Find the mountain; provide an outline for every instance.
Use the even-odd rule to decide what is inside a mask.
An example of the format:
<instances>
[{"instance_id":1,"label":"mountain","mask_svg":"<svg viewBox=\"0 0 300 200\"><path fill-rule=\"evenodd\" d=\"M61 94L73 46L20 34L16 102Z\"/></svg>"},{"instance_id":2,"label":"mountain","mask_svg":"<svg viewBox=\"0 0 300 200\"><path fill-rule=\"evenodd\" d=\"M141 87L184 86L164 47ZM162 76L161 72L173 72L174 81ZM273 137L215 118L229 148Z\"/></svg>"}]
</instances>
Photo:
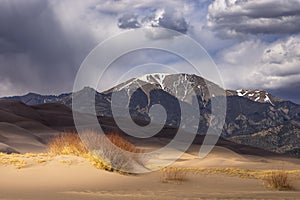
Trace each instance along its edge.
<instances>
[{"instance_id":1,"label":"mountain","mask_svg":"<svg viewBox=\"0 0 300 200\"><path fill-rule=\"evenodd\" d=\"M95 103L97 115L104 117L112 117L111 103L113 94L121 94L122 96L114 105L120 110L119 114L123 117L122 114L127 112L125 106L128 101L130 117L136 122L141 121L150 123L149 111L152 105L157 104L163 105L167 113L166 125L173 127L178 127L181 122L181 111L180 104L189 115L189 120L184 121L182 128L188 131L192 124L199 122L198 134L205 134L211 121L218 123L218 116L213 116L211 110L211 103L213 99L218 99L221 94L226 94L227 106L225 124L222 130L222 137L237 143L254 146L275 152L294 155L298 155L300 147L300 106L291 102L277 98L265 91L259 90L228 90L224 91L221 87L199 76L187 74L148 74L140 77L131 79L114 87L109 90L100 93L91 88L87 87L80 91L76 92L72 95L71 93L57 96L44 96L30 93L28 95L16 97L9 97L9 99L19 100L25 103L30 104L48 102L53 102L63 104L72 107L72 96L82 99L83 103L78 111L86 113L92 112L90 103ZM90 102L84 100L90 97L95 94L95 102ZM195 112L198 108L201 114Z\"/></svg>"},{"instance_id":2,"label":"mountain","mask_svg":"<svg viewBox=\"0 0 300 200\"><path fill-rule=\"evenodd\" d=\"M300 106L291 102L277 98L265 91L259 90L226 90L227 102L227 108L226 121L222 132L222 136L235 142L254 146L281 153L292 152L300 147ZM146 115L149 108L162 97L166 102L164 107L172 112L175 117L170 117L176 121L167 120L168 125L174 126L178 126L180 120L175 116L180 116L179 109L174 108L175 104L168 95L175 96L189 106L191 120L199 120L198 114L193 112L193 108L199 107L201 111L198 134L206 133L211 115L210 100L218 95L218 93L222 93L222 89L213 83L195 75L181 74L174 75L158 74L150 74L130 80L115 87L103 93L110 94L114 92L123 92L127 94L133 93L131 109L136 110L141 113ZM145 99L151 99L149 106L136 97L141 98L143 95ZM198 102L193 101L193 97L190 89L194 89L196 93ZM207 84L213 89L214 93L210 95L206 85ZM134 91L137 87L141 88L135 92ZM155 91L156 95L152 95Z\"/></svg>"},{"instance_id":3,"label":"mountain","mask_svg":"<svg viewBox=\"0 0 300 200\"><path fill-rule=\"evenodd\" d=\"M147 74L140 77L132 79L113 88L109 90L104 92L105 94L119 91L124 90L128 91L137 87L143 89L147 93L154 89L159 89L177 97L180 100L192 104L193 98L192 100L192 95L194 92L204 101L208 101L211 96L216 96L223 92L224 92L222 88L215 84L201 77L195 75L183 74ZM208 90L209 89L214 92L211 95Z\"/></svg>"},{"instance_id":4,"label":"mountain","mask_svg":"<svg viewBox=\"0 0 300 200\"><path fill-rule=\"evenodd\" d=\"M69 93L58 95L42 95L34 93L29 93L23 96L16 96L6 97L0 98L2 100L13 100L20 101L28 105L35 105L49 103L54 103L59 102L64 98L71 95L71 93Z\"/></svg>"}]
</instances>

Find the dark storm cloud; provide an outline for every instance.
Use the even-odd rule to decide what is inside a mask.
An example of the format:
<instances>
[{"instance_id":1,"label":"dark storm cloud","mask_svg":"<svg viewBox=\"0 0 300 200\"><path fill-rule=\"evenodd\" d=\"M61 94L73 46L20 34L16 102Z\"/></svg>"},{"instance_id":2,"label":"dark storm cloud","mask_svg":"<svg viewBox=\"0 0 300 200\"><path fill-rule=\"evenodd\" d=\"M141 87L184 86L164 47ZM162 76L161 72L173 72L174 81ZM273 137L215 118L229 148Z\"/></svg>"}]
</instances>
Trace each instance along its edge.
<instances>
[{"instance_id":1,"label":"dark storm cloud","mask_svg":"<svg viewBox=\"0 0 300 200\"><path fill-rule=\"evenodd\" d=\"M120 30L116 24L119 21L119 28L136 28L140 26L138 21L140 16L130 15L123 15L123 18L118 21L119 14L124 13L128 8L132 8L132 1L120 1L116 2L100 0L83 1L31 0L24 1L14 0L2 0L0 6L0 96L14 95L31 91L46 94L66 92L71 90L76 73L81 63L86 56L97 44L113 34L117 34ZM166 18L158 19L153 18L152 25L156 26L161 23L164 26L183 32L187 31L185 20L176 12L179 17L174 16L170 14L165 15ZM148 9L158 4L151 1L140 2L136 0L136 4L140 3L145 5L140 9ZM178 2L170 1L167 5L171 7L177 6ZM175 18L178 22L170 22ZM168 7L162 4L162 7ZM113 13L111 9L116 10Z\"/></svg>"},{"instance_id":2,"label":"dark storm cloud","mask_svg":"<svg viewBox=\"0 0 300 200\"><path fill-rule=\"evenodd\" d=\"M234 1L230 0L216 0L210 4L208 11L208 26L215 30L223 33L228 36L235 36L239 34L260 34L258 33L267 34L291 34L300 33L300 0L280 0L276 1L272 0L238 0Z\"/></svg>"},{"instance_id":3,"label":"dark storm cloud","mask_svg":"<svg viewBox=\"0 0 300 200\"><path fill-rule=\"evenodd\" d=\"M76 71L85 55L91 47L92 42L87 39L80 42L72 39L77 39L76 32L66 32L62 25L60 20L54 11L52 1L40 0L32 0L24 1L11 0L7 1L1 1L0 6L0 83L1 85L0 96L14 93L25 92L31 90L42 93L55 93L63 91L68 91L72 89L72 84Z\"/></svg>"},{"instance_id":4,"label":"dark storm cloud","mask_svg":"<svg viewBox=\"0 0 300 200\"><path fill-rule=\"evenodd\" d=\"M122 29L130 29L144 27L161 27L177 31L186 34L188 30L188 24L182 14L178 11L177 10L168 8L169 9L156 9L149 12L144 12L139 15L137 14L126 14L122 15L119 19L118 27Z\"/></svg>"}]
</instances>

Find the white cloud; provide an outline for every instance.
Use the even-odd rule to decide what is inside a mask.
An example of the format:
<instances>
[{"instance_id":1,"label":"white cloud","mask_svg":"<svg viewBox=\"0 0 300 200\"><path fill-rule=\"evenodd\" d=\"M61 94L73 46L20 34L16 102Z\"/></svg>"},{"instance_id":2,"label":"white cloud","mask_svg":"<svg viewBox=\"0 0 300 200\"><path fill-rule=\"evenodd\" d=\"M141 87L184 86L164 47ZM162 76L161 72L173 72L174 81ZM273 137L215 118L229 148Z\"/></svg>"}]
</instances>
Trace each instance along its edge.
<instances>
[{"instance_id":1,"label":"white cloud","mask_svg":"<svg viewBox=\"0 0 300 200\"><path fill-rule=\"evenodd\" d=\"M188 23L185 18L182 12L177 8L169 7L168 8L166 4L166 7L159 8L155 7L144 9L142 10L144 11L138 10L133 10L129 12L127 12L119 17L118 23L118 27L122 29L131 29L145 27L161 27L177 31L183 33L187 33L189 26L188 28Z\"/></svg>"},{"instance_id":2,"label":"white cloud","mask_svg":"<svg viewBox=\"0 0 300 200\"><path fill-rule=\"evenodd\" d=\"M220 35L232 37L240 36L242 34L257 34L261 33L266 34L279 34L300 33L300 0L258 0L214 0L209 6L207 18L208 20L208 26L217 31L219 31Z\"/></svg>"},{"instance_id":3,"label":"white cloud","mask_svg":"<svg viewBox=\"0 0 300 200\"><path fill-rule=\"evenodd\" d=\"M218 63L223 73L226 84L228 88L253 88L272 89L289 87L294 84L298 84L300 81L300 35L278 40L270 44L257 40L246 41L227 49L220 53Z\"/></svg>"},{"instance_id":4,"label":"white cloud","mask_svg":"<svg viewBox=\"0 0 300 200\"><path fill-rule=\"evenodd\" d=\"M192 4L192 2L188 2L181 0L177 1L171 0L119 0L115 1L109 0L99 0L96 6L96 9L101 12L105 13L109 13L113 14L118 15L121 13L128 12L135 10L145 11L149 9L162 8L175 8L179 9L184 13L188 13Z\"/></svg>"}]
</instances>

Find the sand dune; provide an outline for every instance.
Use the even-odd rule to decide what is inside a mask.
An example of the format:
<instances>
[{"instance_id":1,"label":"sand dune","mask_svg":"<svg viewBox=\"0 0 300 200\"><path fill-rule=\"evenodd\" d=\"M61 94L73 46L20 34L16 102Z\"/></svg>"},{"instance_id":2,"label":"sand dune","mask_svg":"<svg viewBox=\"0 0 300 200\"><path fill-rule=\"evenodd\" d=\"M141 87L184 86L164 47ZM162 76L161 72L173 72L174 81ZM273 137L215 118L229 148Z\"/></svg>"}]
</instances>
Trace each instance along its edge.
<instances>
[{"instance_id":1,"label":"sand dune","mask_svg":"<svg viewBox=\"0 0 300 200\"><path fill-rule=\"evenodd\" d=\"M300 193L300 176L293 179L294 191L287 192L270 190L265 187L262 180L251 178L241 178L235 175L231 176L224 174L188 173L187 180L179 184L174 182L166 183L161 182L161 171L142 175L128 176L96 169L87 159L71 156L58 156L54 157L47 154L30 154L12 155L0 154L0 200L26 199L30 200L41 199L49 200L56 199L68 200L97 199L110 200L127 199L131 200L140 199L150 200L155 199L168 199L172 200L193 199L299 199ZM45 152L46 143L49 139L65 129L73 129L72 113L70 109L64 106L55 104L49 104L34 106L30 106L14 101L0 102L0 151L10 153L17 151L22 153L29 152ZM211 153L204 159L198 158L198 152L204 136L197 136L193 144L171 167L203 169L224 169L229 168L250 170L300 170L300 160L285 157L263 150L243 145L239 145L221 138ZM149 151L166 145L174 135L174 130L168 126L163 132L150 139L141 140L128 137L129 140L139 147ZM175 158L171 148L168 155L154 157L150 158L148 164L159 166L163 160ZM103 125L109 130L114 128L113 120L106 118ZM84 120L90 121L89 115L83 115Z\"/></svg>"},{"instance_id":2,"label":"sand dune","mask_svg":"<svg viewBox=\"0 0 300 200\"><path fill-rule=\"evenodd\" d=\"M0 151L5 152L15 151L23 153L28 152L40 152L45 151L45 145L51 137L58 134L62 130L69 126L73 126L72 113L70 109L60 105L53 104L49 105L33 106L29 106L17 101L0 101L0 142L2 143Z\"/></svg>"},{"instance_id":3,"label":"sand dune","mask_svg":"<svg viewBox=\"0 0 300 200\"><path fill-rule=\"evenodd\" d=\"M91 199L101 199L105 200L120 199L150 199L217 199L298 199L300 195L300 179L295 179L293 183L295 187L295 191L273 191L264 187L262 180L223 175L193 174L187 175L187 181L180 183L165 183L161 182L161 172L154 172L149 174L134 176L128 176L104 171L95 168L85 159L72 156L56 156L44 162L33 161L23 168L18 170L11 166L0 166L0 173L1 177L0 188L0 199L26 199L30 200L39 199L70 199L74 200ZM221 147L217 147L207 158L200 160L195 155L188 153L184 154L182 158L173 165L179 167L212 167L219 168L230 167L245 168L247 167L259 169L279 169L283 166L277 161L272 159L256 158L249 156L242 156ZM284 162L284 169L299 169L300 163L296 164L291 162Z\"/></svg>"},{"instance_id":4,"label":"sand dune","mask_svg":"<svg viewBox=\"0 0 300 200\"><path fill-rule=\"evenodd\" d=\"M185 166L194 167L198 167L217 168L219 167L224 168L229 167L247 169L259 169L278 170L282 169L289 170L300 170L300 160L295 158L286 158L278 156L274 157L270 157L247 155L242 155L223 147L216 146L205 159L198 159L198 148L196 144L190 149L195 149L195 151L190 151L189 153L185 153L181 158L181 161L177 161L174 165L175 166L187 167Z\"/></svg>"},{"instance_id":5,"label":"sand dune","mask_svg":"<svg viewBox=\"0 0 300 200\"><path fill-rule=\"evenodd\" d=\"M42 143L42 139L40 137L36 136L31 132L16 125L4 122L0 122L0 128L1 142L2 142L19 152L38 152L43 151L44 147L45 149L45 144Z\"/></svg>"},{"instance_id":6,"label":"sand dune","mask_svg":"<svg viewBox=\"0 0 300 200\"><path fill-rule=\"evenodd\" d=\"M11 154L12 153L20 153L14 149L10 146L6 144L0 142L0 152L3 152Z\"/></svg>"},{"instance_id":7,"label":"sand dune","mask_svg":"<svg viewBox=\"0 0 300 200\"><path fill-rule=\"evenodd\" d=\"M40 121L41 119L40 115L30 106L28 106L25 104L21 102L17 101L12 101L8 100L6 101L0 101L0 110L8 112L20 117L33 120Z\"/></svg>"}]
</instances>

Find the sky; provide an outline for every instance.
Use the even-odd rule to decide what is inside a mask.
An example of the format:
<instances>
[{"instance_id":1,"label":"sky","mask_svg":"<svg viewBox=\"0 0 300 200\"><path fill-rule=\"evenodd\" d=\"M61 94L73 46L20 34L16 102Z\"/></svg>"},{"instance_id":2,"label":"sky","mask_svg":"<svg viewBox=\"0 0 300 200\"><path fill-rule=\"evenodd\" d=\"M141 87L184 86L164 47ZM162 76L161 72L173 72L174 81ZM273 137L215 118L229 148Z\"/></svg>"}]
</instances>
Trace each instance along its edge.
<instances>
[{"instance_id":1,"label":"sky","mask_svg":"<svg viewBox=\"0 0 300 200\"><path fill-rule=\"evenodd\" d=\"M300 0L175 0L48 0L0 0L0 96L22 95L32 91L43 94L56 94L72 91L74 80L77 72L84 59L95 46L113 35L120 34L126 31L148 27L155 28L159 27L171 29L191 37L204 47L217 65L225 85L226 89L263 89L281 98L300 103L300 39ZM147 63L147 58L141 54L139 58ZM108 81L114 77L107 77Z\"/></svg>"}]
</instances>

